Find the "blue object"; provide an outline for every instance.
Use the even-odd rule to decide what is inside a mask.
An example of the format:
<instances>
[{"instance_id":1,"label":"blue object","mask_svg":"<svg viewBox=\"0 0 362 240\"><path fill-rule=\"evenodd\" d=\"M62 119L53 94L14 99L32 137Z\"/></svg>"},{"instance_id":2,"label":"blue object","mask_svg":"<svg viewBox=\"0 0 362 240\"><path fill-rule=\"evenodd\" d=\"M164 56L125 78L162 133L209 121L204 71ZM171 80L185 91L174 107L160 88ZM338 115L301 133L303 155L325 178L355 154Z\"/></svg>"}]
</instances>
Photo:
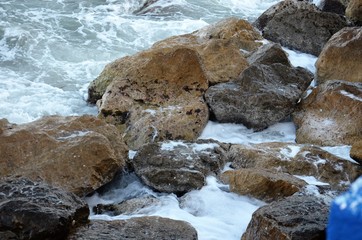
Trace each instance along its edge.
<instances>
[{"instance_id":1,"label":"blue object","mask_svg":"<svg viewBox=\"0 0 362 240\"><path fill-rule=\"evenodd\" d=\"M348 191L342 195L337 197L332 203L331 207L330 212L329 220L327 228L327 240L362 240L362 176L353 183Z\"/></svg>"}]
</instances>

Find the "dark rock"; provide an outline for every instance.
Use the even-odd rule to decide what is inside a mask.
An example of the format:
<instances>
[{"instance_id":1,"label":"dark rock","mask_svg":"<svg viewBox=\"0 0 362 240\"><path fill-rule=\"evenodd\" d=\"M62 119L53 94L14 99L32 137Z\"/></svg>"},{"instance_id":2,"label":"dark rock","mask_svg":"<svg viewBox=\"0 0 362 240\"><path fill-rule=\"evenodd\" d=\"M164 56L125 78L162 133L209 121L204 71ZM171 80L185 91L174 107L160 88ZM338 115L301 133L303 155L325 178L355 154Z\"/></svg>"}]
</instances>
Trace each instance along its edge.
<instances>
[{"instance_id":1,"label":"dark rock","mask_svg":"<svg viewBox=\"0 0 362 240\"><path fill-rule=\"evenodd\" d=\"M247 127L256 130L261 130L284 119L292 113L298 101L311 82L312 78L312 74L308 71L302 68L289 67L280 63L275 63L270 65L254 64L247 68L235 82L223 83L211 87L206 91L205 98L218 122L242 123Z\"/></svg>"},{"instance_id":2,"label":"dark rock","mask_svg":"<svg viewBox=\"0 0 362 240\"><path fill-rule=\"evenodd\" d=\"M25 176L33 180L42 179L53 186L57 186L80 196L85 196L111 180L117 171L125 166L125 160L127 156L127 149L122 138L119 134L116 127L92 116L71 117L49 116L27 124L8 126L3 129L3 134L0 134L0 178L9 175L18 175Z\"/></svg>"},{"instance_id":3,"label":"dark rock","mask_svg":"<svg viewBox=\"0 0 362 240\"><path fill-rule=\"evenodd\" d=\"M322 146L351 145L362 138L362 89L362 83L358 82L354 83L345 81L327 81L313 90L313 91L307 98L302 100L298 108L293 114L293 121L296 126L296 143L302 143L314 144Z\"/></svg>"},{"instance_id":4,"label":"dark rock","mask_svg":"<svg viewBox=\"0 0 362 240\"><path fill-rule=\"evenodd\" d=\"M136 10L132 13L135 14L142 14L146 13L148 8L153 4L159 1L157 0L146 0L139 9Z\"/></svg>"},{"instance_id":5,"label":"dark rock","mask_svg":"<svg viewBox=\"0 0 362 240\"><path fill-rule=\"evenodd\" d=\"M146 197L142 197L130 199L117 204L110 204L106 205L102 204L98 204L93 210L96 214L105 214L113 216L115 216L123 214L128 215L135 214L139 214L146 209L151 206L159 205L160 201L156 198L151 196L144 196Z\"/></svg>"},{"instance_id":6,"label":"dark rock","mask_svg":"<svg viewBox=\"0 0 362 240\"><path fill-rule=\"evenodd\" d=\"M306 1L286 0L274 5L265 12L255 21L254 25L262 31L265 38L275 42L279 43L283 46L318 56L325 44L332 35L347 25L346 19L334 13L320 11L316 6L311 4Z\"/></svg>"},{"instance_id":7,"label":"dark rock","mask_svg":"<svg viewBox=\"0 0 362 240\"><path fill-rule=\"evenodd\" d=\"M285 199L262 207L255 212L254 213L245 233L244 233L241 240L252 240L256 239L260 240L281 239L306 240L324 240L326 236L325 232L329 210L329 207L316 197L308 196L292 196Z\"/></svg>"},{"instance_id":8,"label":"dark rock","mask_svg":"<svg viewBox=\"0 0 362 240\"><path fill-rule=\"evenodd\" d=\"M105 221L92 221L88 224L77 229L67 240L88 240L111 239L129 239L138 240L161 239L195 240L198 239L196 230L188 223L181 221L158 217L142 217L138 218L134 218L127 220Z\"/></svg>"},{"instance_id":9,"label":"dark rock","mask_svg":"<svg viewBox=\"0 0 362 240\"><path fill-rule=\"evenodd\" d=\"M251 64L258 63L266 65L270 65L274 63L280 63L285 65L291 67L291 64L288 58L288 57L287 53L283 50L279 44L271 43L269 43L262 46L251 55L247 58L248 62Z\"/></svg>"},{"instance_id":10,"label":"dark rock","mask_svg":"<svg viewBox=\"0 0 362 240\"><path fill-rule=\"evenodd\" d=\"M161 192L174 193L181 195L191 190L201 188L205 182L205 176L211 174L217 174L225 163L224 151L217 143L213 142L199 141L194 143L180 142L168 142L149 144L141 148L133 160L133 164L136 174L143 180L145 184Z\"/></svg>"},{"instance_id":11,"label":"dark rock","mask_svg":"<svg viewBox=\"0 0 362 240\"><path fill-rule=\"evenodd\" d=\"M322 0L319 6L318 6L322 11L326 12L330 12L335 13L340 15L344 15L345 13L346 6L344 6L344 5L341 1L337 0Z\"/></svg>"},{"instance_id":12,"label":"dark rock","mask_svg":"<svg viewBox=\"0 0 362 240\"><path fill-rule=\"evenodd\" d=\"M1 239L65 239L69 232L76 226L87 222L89 211L87 204L75 195L64 191L58 188L52 187L42 182L34 182L24 178L5 178L0 183L0 235Z\"/></svg>"}]
</instances>

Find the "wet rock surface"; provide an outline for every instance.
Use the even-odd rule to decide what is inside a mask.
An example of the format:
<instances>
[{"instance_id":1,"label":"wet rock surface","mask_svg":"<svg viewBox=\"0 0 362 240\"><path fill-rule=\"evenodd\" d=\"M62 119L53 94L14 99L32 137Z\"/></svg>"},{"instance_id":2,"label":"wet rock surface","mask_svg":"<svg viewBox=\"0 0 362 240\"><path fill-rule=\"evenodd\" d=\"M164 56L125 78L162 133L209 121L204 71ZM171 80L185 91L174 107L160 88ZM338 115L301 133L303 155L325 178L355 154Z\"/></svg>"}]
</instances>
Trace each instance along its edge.
<instances>
[{"instance_id":1,"label":"wet rock surface","mask_svg":"<svg viewBox=\"0 0 362 240\"><path fill-rule=\"evenodd\" d=\"M0 169L0 178L9 175L18 175L25 176L32 179L42 179L46 182L52 185L57 186L81 196L86 195L111 180L116 172L125 166L125 160L127 155L127 151L122 139L118 133L116 127L108 124L101 120L91 116L71 117L49 116L27 124L19 125L15 125L5 128L0 136L0 162L2 167Z\"/></svg>"},{"instance_id":2,"label":"wet rock surface","mask_svg":"<svg viewBox=\"0 0 362 240\"><path fill-rule=\"evenodd\" d=\"M35 182L25 178L5 178L0 181L0 239L65 239L69 232L78 225L85 224L88 220L89 211L88 206L85 202L75 195L58 188L52 187L42 182Z\"/></svg>"},{"instance_id":3,"label":"wet rock surface","mask_svg":"<svg viewBox=\"0 0 362 240\"><path fill-rule=\"evenodd\" d=\"M318 239L323 240L326 236L325 232L329 211L329 207L318 198L311 196L291 196L291 197L270 204L262 207L255 212L254 213L251 221L241 239L246 240L261 239L259 240L280 239Z\"/></svg>"},{"instance_id":4,"label":"wet rock surface","mask_svg":"<svg viewBox=\"0 0 362 240\"><path fill-rule=\"evenodd\" d=\"M69 240L88 240L95 239L93 240L104 239L131 239L138 240L163 239L197 240L198 239L196 230L187 222L158 217L140 217L138 218L134 218L127 220L105 221L92 221L88 224L77 229L72 235L67 238Z\"/></svg>"},{"instance_id":5,"label":"wet rock surface","mask_svg":"<svg viewBox=\"0 0 362 240\"><path fill-rule=\"evenodd\" d=\"M199 189L204 185L206 175L215 174L219 172L225 163L225 156L224 150L220 147L218 143L214 142L203 141L192 143L177 141L179 142L164 142L156 144L149 144L140 149L132 162L136 173L142 180L147 185L161 192L174 193L181 195L193 189Z\"/></svg>"},{"instance_id":6,"label":"wet rock surface","mask_svg":"<svg viewBox=\"0 0 362 240\"><path fill-rule=\"evenodd\" d=\"M302 100L300 107L293 114L293 121L296 126L296 143L302 143L314 144L322 146L351 145L362 138L362 123L361 119L362 109L362 84L343 81L328 81L316 87L313 91L306 99Z\"/></svg>"},{"instance_id":7,"label":"wet rock surface","mask_svg":"<svg viewBox=\"0 0 362 240\"><path fill-rule=\"evenodd\" d=\"M245 70L237 80L232 82L219 84L211 87L206 91L205 98L216 120L220 122L241 123L247 127L257 130L262 130L273 124L285 119L294 109L303 92L307 89L312 79L312 74L308 71L299 67L295 68L279 63L274 63L270 65L255 63Z\"/></svg>"},{"instance_id":8,"label":"wet rock surface","mask_svg":"<svg viewBox=\"0 0 362 240\"><path fill-rule=\"evenodd\" d=\"M324 45L332 35L347 25L347 23L345 19L337 14L329 12L322 12L315 6L306 1L286 0L288 1L283 1L273 6L263 13L254 23L254 25L263 32L263 36L267 39L281 44L286 47L308 53L318 56Z\"/></svg>"}]
</instances>

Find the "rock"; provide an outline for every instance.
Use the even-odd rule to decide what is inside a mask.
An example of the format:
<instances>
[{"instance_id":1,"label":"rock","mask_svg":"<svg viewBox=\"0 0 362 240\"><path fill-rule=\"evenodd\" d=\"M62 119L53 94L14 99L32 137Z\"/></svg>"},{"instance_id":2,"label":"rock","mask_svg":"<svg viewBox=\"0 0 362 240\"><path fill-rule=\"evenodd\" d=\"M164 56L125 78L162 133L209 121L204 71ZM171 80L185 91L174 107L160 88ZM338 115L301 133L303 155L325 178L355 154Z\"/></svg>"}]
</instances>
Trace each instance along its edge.
<instances>
[{"instance_id":1,"label":"rock","mask_svg":"<svg viewBox=\"0 0 362 240\"><path fill-rule=\"evenodd\" d=\"M217 121L221 122L238 123L244 124L247 127L256 130L262 130L286 118L294 109L298 101L311 82L312 78L312 74L308 71L302 68L289 67L280 63L276 63L269 65L258 64L256 63L247 68L236 81L227 83L218 84L209 88L205 94L205 98L213 113Z\"/></svg>"},{"instance_id":2,"label":"rock","mask_svg":"<svg viewBox=\"0 0 362 240\"><path fill-rule=\"evenodd\" d=\"M299 191L307 184L303 181L291 175L283 173L279 173L264 169L257 169L249 168L247 169L230 170L225 172L221 175L221 179L226 183L230 185L230 190L235 193L242 195L246 195L268 202L279 200L286 197L290 196Z\"/></svg>"},{"instance_id":3,"label":"rock","mask_svg":"<svg viewBox=\"0 0 362 240\"><path fill-rule=\"evenodd\" d=\"M18 175L25 176L31 179L42 179L51 185L60 187L79 196L83 196L93 191L111 180L116 172L125 166L125 160L127 156L127 150L120 135L114 126L107 124L103 121L92 116L72 117L49 116L27 124L19 125L15 125L11 128L5 130L0 136L0 162L2 167L0 169L0 179L7 175Z\"/></svg>"},{"instance_id":4,"label":"rock","mask_svg":"<svg viewBox=\"0 0 362 240\"><path fill-rule=\"evenodd\" d=\"M288 58L288 57L287 53L283 50L279 44L272 43L268 43L260 47L247 58L248 62L251 64L258 63L266 65L270 65L274 63L280 63L285 65L291 67L291 64Z\"/></svg>"},{"instance_id":5,"label":"rock","mask_svg":"<svg viewBox=\"0 0 362 240\"><path fill-rule=\"evenodd\" d=\"M305 1L287 0L276 4L267 10L255 21L254 25L263 32L263 37L274 42L280 43L283 46L318 56L325 44L334 33L347 26L347 23L345 19L337 14L318 10L316 6Z\"/></svg>"},{"instance_id":6,"label":"rock","mask_svg":"<svg viewBox=\"0 0 362 240\"><path fill-rule=\"evenodd\" d=\"M251 145L232 145L227 153L227 161L232 162L231 167L235 169L245 168L248 169L267 169L276 173L284 173L296 176L312 176L318 181L328 184L331 189L339 191L344 190L348 187L351 182L361 175L361 168L359 165L333 155L315 146L286 143L266 143Z\"/></svg>"},{"instance_id":7,"label":"rock","mask_svg":"<svg viewBox=\"0 0 362 240\"><path fill-rule=\"evenodd\" d=\"M122 214L127 215L138 214L142 214L148 207L153 206L160 204L160 200L152 196L145 196L143 197L129 199L117 204L110 204L106 205L102 204L98 204L93 210L96 214L105 214L113 216L121 215Z\"/></svg>"},{"instance_id":8,"label":"rock","mask_svg":"<svg viewBox=\"0 0 362 240\"><path fill-rule=\"evenodd\" d=\"M360 227L362 223L362 204L361 200L362 196L362 178L360 178L352 184L349 191L339 196L333 201L331 205L329 218L327 230L328 239L333 240L344 239L357 240L362 239L362 232L360 231Z\"/></svg>"},{"instance_id":9,"label":"rock","mask_svg":"<svg viewBox=\"0 0 362 240\"><path fill-rule=\"evenodd\" d=\"M293 114L293 120L296 126L296 143L302 143L314 144L322 146L351 145L362 138L362 114L362 83L354 83L343 81L328 81L318 86L306 99L301 102L300 106Z\"/></svg>"},{"instance_id":10,"label":"rock","mask_svg":"<svg viewBox=\"0 0 362 240\"><path fill-rule=\"evenodd\" d=\"M356 161L360 164L362 164L362 139L358 141L354 143L353 143L352 147L350 151L350 157Z\"/></svg>"},{"instance_id":11,"label":"rock","mask_svg":"<svg viewBox=\"0 0 362 240\"><path fill-rule=\"evenodd\" d=\"M197 138L208 121L208 108L201 97L208 87L207 80L202 68L198 54L193 50L185 48L171 49L163 49L142 52L134 56L119 60L113 63L106 70L118 75L108 87L106 92L99 103L100 115L108 121L117 125L124 131L124 137L127 144L131 149L137 149L150 142L168 139L181 139L192 140Z\"/></svg>"},{"instance_id":12,"label":"rock","mask_svg":"<svg viewBox=\"0 0 362 240\"><path fill-rule=\"evenodd\" d=\"M192 190L201 188L205 182L205 176L218 173L225 163L224 150L216 142L200 141L193 143L183 142L179 141L175 142L171 142L155 143L146 145L138 151L132 162L136 173L142 180L147 185L161 192L172 193L180 195Z\"/></svg>"},{"instance_id":13,"label":"rock","mask_svg":"<svg viewBox=\"0 0 362 240\"><path fill-rule=\"evenodd\" d=\"M136 10L132 13L134 14L138 14L136 15L147 13L148 10L151 5L153 5L153 4L158 2L158 0L146 0L139 9Z\"/></svg>"},{"instance_id":14,"label":"rock","mask_svg":"<svg viewBox=\"0 0 362 240\"><path fill-rule=\"evenodd\" d=\"M353 22L357 25L361 26L362 24L362 1L360 0L350 0L346 9L345 13L348 19Z\"/></svg>"},{"instance_id":15,"label":"rock","mask_svg":"<svg viewBox=\"0 0 362 240\"><path fill-rule=\"evenodd\" d=\"M91 221L88 225L77 228L76 232L69 237L68 240L78 240L119 239L133 239L138 240L161 239L195 240L198 239L196 230L188 223L181 221L158 217L140 217L138 218L133 218L126 220L104 221Z\"/></svg>"},{"instance_id":16,"label":"rock","mask_svg":"<svg viewBox=\"0 0 362 240\"><path fill-rule=\"evenodd\" d=\"M87 204L74 194L66 192L64 190L50 186L42 182L34 182L24 178L6 178L1 180L0 185L0 233L1 239L65 239L69 232L78 225L83 224L88 221L89 210Z\"/></svg>"},{"instance_id":17,"label":"rock","mask_svg":"<svg viewBox=\"0 0 362 240\"><path fill-rule=\"evenodd\" d=\"M362 82L362 73L360 69L362 69L362 27L350 27L348 28L344 28L332 36L323 49L316 63L317 75L317 81L320 85L328 80L344 80L354 82Z\"/></svg>"},{"instance_id":18,"label":"rock","mask_svg":"<svg viewBox=\"0 0 362 240\"><path fill-rule=\"evenodd\" d=\"M256 239L260 240L279 239L300 239L307 240L311 239L318 240L326 239L325 230L329 211L328 206L315 197L311 196L292 196L283 200L266 205L255 211L245 233L243 235L241 239L244 240L252 240Z\"/></svg>"},{"instance_id":19,"label":"rock","mask_svg":"<svg viewBox=\"0 0 362 240\"><path fill-rule=\"evenodd\" d=\"M346 6L340 1L338 0L322 0L319 5L318 8L325 12L330 12L335 13L340 15L344 15L345 13Z\"/></svg>"}]
</instances>

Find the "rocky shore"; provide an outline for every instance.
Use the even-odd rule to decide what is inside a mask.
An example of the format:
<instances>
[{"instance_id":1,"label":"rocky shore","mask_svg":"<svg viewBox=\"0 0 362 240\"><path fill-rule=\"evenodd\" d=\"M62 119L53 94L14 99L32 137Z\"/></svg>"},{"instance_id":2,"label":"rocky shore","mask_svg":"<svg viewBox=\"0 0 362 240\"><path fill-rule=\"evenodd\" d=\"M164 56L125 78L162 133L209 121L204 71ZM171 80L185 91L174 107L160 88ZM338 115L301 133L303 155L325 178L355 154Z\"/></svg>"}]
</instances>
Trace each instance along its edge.
<instances>
[{"instance_id":1,"label":"rocky shore","mask_svg":"<svg viewBox=\"0 0 362 240\"><path fill-rule=\"evenodd\" d=\"M18 125L10 123L5 119L0 119L0 239L198 239L196 230L187 222L158 217L142 217L116 221L90 221L88 204L83 199L108 183L116 176L133 171L148 187L159 192L176 194L181 199L185 193L202 188L206 182L206 177L211 175L230 186L230 192L258 199L268 203L256 211L241 239L324 239L330 201L348 188L350 184L362 174L362 52L361 1L322 1L319 7L307 1L285 0L265 11L253 24L239 18L229 18L191 33L172 37L157 42L150 48L131 56L124 57L108 64L101 73L89 86L89 103L98 105L99 115L72 117L48 116L27 124ZM296 126L296 143L269 142L250 145L232 144L198 138L209 120L241 124L257 132L290 118ZM114 214L134 212L150 204L154 204L158 200L144 197L130 199L113 205L101 204L93 211ZM282 47L286 47L317 56L316 73L292 65ZM355 162L345 160L326 151L321 146L352 145L350 155ZM326 184L318 186L311 192L308 182L295 176L308 176ZM134 14L144 14L153 10L154 1L148 1ZM136 152L135 157L130 157L129 151ZM225 171L224 165L230 163L230 168Z\"/></svg>"}]
</instances>

